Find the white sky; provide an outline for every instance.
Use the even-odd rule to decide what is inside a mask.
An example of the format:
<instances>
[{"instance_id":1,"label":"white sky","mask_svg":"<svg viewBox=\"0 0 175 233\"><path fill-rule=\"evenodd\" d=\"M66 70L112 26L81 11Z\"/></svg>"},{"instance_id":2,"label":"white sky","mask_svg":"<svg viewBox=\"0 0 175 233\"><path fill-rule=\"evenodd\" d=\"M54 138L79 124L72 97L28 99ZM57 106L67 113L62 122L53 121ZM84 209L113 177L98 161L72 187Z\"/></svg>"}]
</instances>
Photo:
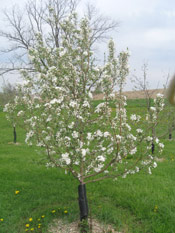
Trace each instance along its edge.
<instances>
[{"instance_id":1,"label":"white sky","mask_svg":"<svg viewBox=\"0 0 175 233\"><path fill-rule=\"evenodd\" d=\"M130 63L130 77L134 74L141 78L143 77L142 67L144 63L148 63L148 80L150 84L150 88L161 88L166 81L167 73L173 74L175 70L175 0L91 0L91 3L97 7L101 13L119 22L119 26L116 32L112 35L116 44L117 51L120 51L128 47L131 52ZM25 2L25 0L0 0L0 9L8 8L16 3L21 7ZM4 24L2 14L0 14L0 28L4 28ZM125 90L132 90L132 85L129 81ZM5 43L0 37L0 48ZM0 55L0 63L3 59Z\"/></svg>"}]
</instances>

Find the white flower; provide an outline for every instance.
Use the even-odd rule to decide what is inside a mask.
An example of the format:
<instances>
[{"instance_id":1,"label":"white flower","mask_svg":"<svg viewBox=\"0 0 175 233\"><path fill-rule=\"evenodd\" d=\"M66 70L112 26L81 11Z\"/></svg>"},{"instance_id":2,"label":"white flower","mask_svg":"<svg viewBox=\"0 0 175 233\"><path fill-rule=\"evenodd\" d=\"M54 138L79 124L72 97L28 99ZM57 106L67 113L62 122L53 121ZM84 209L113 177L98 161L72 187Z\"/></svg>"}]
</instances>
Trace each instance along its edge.
<instances>
[{"instance_id":1,"label":"white flower","mask_svg":"<svg viewBox=\"0 0 175 233\"><path fill-rule=\"evenodd\" d=\"M52 120L52 118L50 114L46 120L46 122L48 122Z\"/></svg>"},{"instance_id":2,"label":"white flower","mask_svg":"<svg viewBox=\"0 0 175 233\"><path fill-rule=\"evenodd\" d=\"M127 137L127 138L132 140L135 141L138 139L132 134L128 134Z\"/></svg>"},{"instance_id":3,"label":"white flower","mask_svg":"<svg viewBox=\"0 0 175 233\"><path fill-rule=\"evenodd\" d=\"M72 162L71 161L69 157L69 154L67 153L65 153L61 155L63 161L66 162L67 166L68 165Z\"/></svg>"},{"instance_id":4,"label":"white flower","mask_svg":"<svg viewBox=\"0 0 175 233\"><path fill-rule=\"evenodd\" d=\"M116 138L120 143L122 138L120 135L116 135Z\"/></svg>"},{"instance_id":5,"label":"white flower","mask_svg":"<svg viewBox=\"0 0 175 233\"><path fill-rule=\"evenodd\" d=\"M41 147L45 146L44 145L42 142L38 142L36 146Z\"/></svg>"},{"instance_id":6,"label":"white flower","mask_svg":"<svg viewBox=\"0 0 175 233\"><path fill-rule=\"evenodd\" d=\"M92 134L91 133L87 133L87 139L90 140L92 139Z\"/></svg>"},{"instance_id":7,"label":"white flower","mask_svg":"<svg viewBox=\"0 0 175 233\"><path fill-rule=\"evenodd\" d=\"M55 98L50 101L50 104L55 104L56 103L60 104L63 100L63 96L62 98L58 99Z\"/></svg>"},{"instance_id":8,"label":"white flower","mask_svg":"<svg viewBox=\"0 0 175 233\"><path fill-rule=\"evenodd\" d=\"M93 99L93 96L91 92L89 92L88 95L90 99Z\"/></svg>"},{"instance_id":9,"label":"white flower","mask_svg":"<svg viewBox=\"0 0 175 233\"><path fill-rule=\"evenodd\" d=\"M137 148L136 147L130 151L131 156L132 155L136 153L137 152Z\"/></svg>"},{"instance_id":10,"label":"white flower","mask_svg":"<svg viewBox=\"0 0 175 233\"><path fill-rule=\"evenodd\" d=\"M104 137L106 137L110 136L110 133L108 132L104 132Z\"/></svg>"},{"instance_id":11,"label":"white flower","mask_svg":"<svg viewBox=\"0 0 175 233\"><path fill-rule=\"evenodd\" d=\"M135 131L139 134L143 133L143 130L142 129L138 129Z\"/></svg>"},{"instance_id":12,"label":"white flower","mask_svg":"<svg viewBox=\"0 0 175 233\"><path fill-rule=\"evenodd\" d=\"M79 141L79 147L82 148L84 144L82 141Z\"/></svg>"},{"instance_id":13,"label":"white flower","mask_svg":"<svg viewBox=\"0 0 175 233\"><path fill-rule=\"evenodd\" d=\"M38 103L35 107L36 109L41 107L40 106Z\"/></svg>"},{"instance_id":14,"label":"white flower","mask_svg":"<svg viewBox=\"0 0 175 233\"><path fill-rule=\"evenodd\" d=\"M156 168L157 167L157 163L155 161L153 164L153 168Z\"/></svg>"},{"instance_id":15,"label":"white flower","mask_svg":"<svg viewBox=\"0 0 175 233\"><path fill-rule=\"evenodd\" d=\"M156 143L159 143L159 139L157 137L155 140Z\"/></svg>"},{"instance_id":16,"label":"white flower","mask_svg":"<svg viewBox=\"0 0 175 233\"><path fill-rule=\"evenodd\" d=\"M90 105L88 101L84 101L83 105L81 106L85 107L90 108Z\"/></svg>"},{"instance_id":17,"label":"white flower","mask_svg":"<svg viewBox=\"0 0 175 233\"><path fill-rule=\"evenodd\" d=\"M103 132L102 134L101 130L97 130L96 135L96 136L101 137L103 136Z\"/></svg>"},{"instance_id":18,"label":"white flower","mask_svg":"<svg viewBox=\"0 0 175 233\"><path fill-rule=\"evenodd\" d=\"M127 124L124 124L128 130L129 131L131 131L131 127L126 123Z\"/></svg>"},{"instance_id":19,"label":"white flower","mask_svg":"<svg viewBox=\"0 0 175 233\"><path fill-rule=\"evenodd\" d=\"M150 136L149 136L145 139L149 142L153 140L154 139Z\"/></svg>"},{"instance_id":20,"label":"white flower","mask_svg":"<svg viewBox=\"0 0 175 233\"><path fill-rule=\"evenodd\" d=\"M152 174L150 166L148 169L148 173L151 174Z\"/></svg>"},{"instance_id":21,"label":"white flower","mask_svg":"<svg viewBox=\"0 0 175 233\"><path fill-rule=\"evenodd\" d=\"M77 137L78 139L78 132L74 131L73 130L72 137L76 139Z\"/></svg>"},{"instance_id":22,"label":"white flower","mask_svg":"<svg viewBox=\"0 0 175 233\"><path fill-rule=\"evenodd\" d=\"M51 140L51 137L50 136L46 136L45 139L47 141Z\"/></svg>"},{"instance_id":23,"label":"white flower","mask_svg":"<svg viewBox=\"0 0 175 233\"><path fill-rule=\"evenodd\" d=\"M102 109L105 105L105 103L100 103L100 104L96 106L95 113L100 113Z\"/></svg>"},{"instance_id":24,"label":"white flower","mask_svg":"<svg viewBox=\"0 0 175 233\"><path fill-rule=\"evenodd\" d=\"M88 52L86 51L84 51L83 54L84 56L88 56Z\"/></svg>"},{"instance_id":25,"label":"white flower","mask_svg":"<svg viewBox=\"0 0 175 233\"><path fill-rule=\"evenodd\" d=\"M164 95L160 93L159 93L155 96L159 98L164 98Z\"/></svg>"},{"instance_id":26,"label":"white flower","mask_svg":"<svg viewBox=\"0 0 175 233\"><path fill-rule=\"evenodd\" d=\"M65 135L65 139L64 137L65 141L69 141L67 142L71 141L70 137L66 136Z\"/></svg>"},{"instance_id":27,"label":"white flower","mask_svg":"<svg viewBox=\"0 0 175 233\"><path fill-rule=\"evenodd\" d=\"M95 173L96 172L100 172L103 167L103 164L99 164L98 167L94 168Z\"/></svg>"},{"instance_id":28,"label":"white flower","mask_svg":"<svg viewBox=\"0 0 175 233\"><path fill-rule=\"evenodd\" d=\"M101 150L104 151L107 149L104 147L102 147Z\"/></svg>"},{"instance_id":29,"label":"white flower","mask_svg":"<svg viewBox=\"0 0 175 233\"><path fill-rule=\"evenodd\" d=\"M107 154L111 154L113 151L113 147L112 147L107 150Z\"/></svg>"},{"instance_id":30,"label":"white flower","mask_svg":"<svg viewBox=\"0 0 175 233\"><path fill-rule=\"evenodd\" d=\"M68 126L68 128L72 129L74 127L75 123L73 122L71 122Z\"/></svg>"},{"instance_id":31,"label":"white flower","mask_svg":"<svg viewBox=\"0 0 175 233\"><path fill-rule=\"evenodd\" d=\"M130 117L130 118L132 121L136 121L137 120L137 116L134 114L133 113Z\"/></svg>"},{"instance_id":32,"label":"white flower","mask_svg":"<svg viewBox=\"0 0 175 233\"><path fill-rule=\"evenodd\" d=\"M113 99L115 96L115 95L116 94L112 93L108 96Z\"/></svg>"},{"instance_id":33,"label":"white flower","mask_svg":"<svg viewBox=\"0 0 175 233\"><path fill-rule=\"evenodd\" d=\"M107 170L104 171L105 175L106 174L110 172Z\"/></svg>"},{"instance_id":34,"label":"white flower","mask_svg":"<svg viewBox=\"0 0 175 233\"><path fill-rule=\"evenodd\" d=\"M74 108L77 107L77 102L72 100L71 100L69 104L69 106Z\"/></svg>"},{"instance_id":35,"label":"white flower","mask_svg":"<svg viewBox=\"0 0 175 233\"><path fill-rule=\"evenodd\" d=\"M148 155L148 156L152 161L154 159L152 155Z\"/></svg>"},{"instance_id":36,"label":"white flower","mask_svg":"<svg viewBox=\"0 0 175 233\"><path fill-rule=\"evenodd\" d=\"M159 143L159 147L163 149L164 148L164 144L163 143Z\"/></svg>"},{"instance_id":37,"label":"white flower","mask_svg":"<svg viewBox=\"0 0 175 233\"><path fill-rule=\"evenodd\" d=\"M86 151L87 153L86 149L81 149L81 151L83 158L86 156Z\"/></svg>"},{"instance_id":38,"label":"white flower","mask_svg":"<svg viewBox=\"0 0 175 233\"><path fill-rule=\"evenodd\" d=\"M98 161L103 162L106 160L104 156L98 156L97 159Z\"/></svg>"},{"instance_id":39,"label":"white flower","mask_svg":"<svg viewBox=\"0 0 175 233\"><path fill-rule=\"evenodd\" d=\"M22 111L19 111L17 115L18 117L24 114L24 111L20 110Z\"/></svg>"},{"instance_id":40,"label":"white flower","mask_svg":"<svg viewBox=\"0 0 175 233\"><path fill-rule=\"evenodd\" d=\"M10 105L8 102L4 107L3 110L4 112L8 112Z\"/></svg>"},{"instance_id":41,"label":"white flower","mask_svg":"<svg viewBox=\"0 0 175 233\"><path fill-rule=\"evenodd\" d=\"M156 111L156 108L154 107L150 107L150 110L154 112Z\"/></svg>"}]
</instances>

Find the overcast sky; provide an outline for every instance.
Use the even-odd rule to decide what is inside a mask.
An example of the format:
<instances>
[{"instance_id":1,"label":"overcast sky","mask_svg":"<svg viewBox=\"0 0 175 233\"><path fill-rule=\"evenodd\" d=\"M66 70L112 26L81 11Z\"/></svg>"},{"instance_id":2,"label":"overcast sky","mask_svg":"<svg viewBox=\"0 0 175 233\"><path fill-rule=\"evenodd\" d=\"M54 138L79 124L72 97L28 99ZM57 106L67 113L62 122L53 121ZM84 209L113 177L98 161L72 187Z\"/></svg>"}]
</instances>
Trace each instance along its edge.
<instances>
[{"instance_id":1,"label":"overcast sky","mask_svg":"<svg viewBox=\"0 0 175 233\"><path fill-rule=\"evenodd\" d=\"M175 0L91 0L91 3L95 5L104 15L109 16L119 22L119 26L117 32L113 33L113 37L116 43L117 51L125 50L128 47L131 52L130 62L130 77L137 75L141 79L143 76L142 67L144 63L148 63L148 80L152 89L159 87L160 89L166 81L168 73L171 75L175 72ZM4 1L0 0L0 8L3 9L4 7L8 8L15 3L21 6L24 4L25 0L6 0ZM2 19L2 14L0 14L0 27L4 28L4 23ZM125 90L132 90L132 85L129 81ZM0 48L5 42L0 38ZM0 57L0 62L2 62L2 57Z\"/></svg>"}]
</instances>

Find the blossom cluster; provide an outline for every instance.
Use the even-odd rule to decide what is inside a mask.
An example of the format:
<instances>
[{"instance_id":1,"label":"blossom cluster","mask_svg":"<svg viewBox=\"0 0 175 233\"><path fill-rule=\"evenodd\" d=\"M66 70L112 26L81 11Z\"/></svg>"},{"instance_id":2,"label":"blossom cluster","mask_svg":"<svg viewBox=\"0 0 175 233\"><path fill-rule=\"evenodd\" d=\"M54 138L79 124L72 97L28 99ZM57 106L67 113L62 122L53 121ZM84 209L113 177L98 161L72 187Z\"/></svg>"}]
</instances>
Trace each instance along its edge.
<instances>
[{"instance_id":1,"label":"blossom cluster","mask_svg":"<svg viewBox=\"0 0 175 233\"><path fill-rule=\"evenodd\" d=\"M148 113L146 117L146 120L150 122L151 123L155 123L157 122L159 117L159 113L163 110L165 105L164 100L164 95L163 95L159 93L155 96L157 97L153 100L154 102L154 106L151 106Z\"/></svg>"},{"instance_id":2,"label":"blossom cluster","mask_svg":"<svg viewBox=\"0 0 175 233\"><path fill-rule=\"evenodd\" d=\"M133 174L138 172L145 166L149 167L149 171L156 166L154 159L150 155L150 148L152 141L144 134L144 130L138 127L134 134L129 123L131 121L138 124L142 118L136 114L132 114L129 120L126 109L126 97L122 95L123 86L126 82L126 78L129 72L128 60L129 56L129 51L120 52L116 59L115 52L114 42L110 39L108 61L103 67L96 64L94 55L92 49L92 33L88 19L84 18L79 22L75 13L71 16L63 21L61 26L63 31L59 48L53 49L48 48L39 34L38 41L35 47L29 50L29 57L36 72L35 76L24 70L20 71L25 81L25 82L19 89L19 96L12 105L6 105L5 109L10 115L11 111L16 113L17 119L22 117L26 131L26 137L25 142L30 145L35 145L42 148L46 152L48 160L47 167L54 166L64 169L65 173L70 172L80 183L84 183L96 181L96 175L97 179L109 178L115 178L120 175L124 177L129 174ZM104 100L95 107L92 92L100 82L104 95ZM153 112L160 112L163 104L160 95L155 102L155 110L150 110ZM112 110L110 106L111 100L115 107L115 111ZM14 111L10 106L16 107ZM119 90L115 93L117 87ZM154 113L152 117L154 120Z\"/></svg>"}]
</instances>

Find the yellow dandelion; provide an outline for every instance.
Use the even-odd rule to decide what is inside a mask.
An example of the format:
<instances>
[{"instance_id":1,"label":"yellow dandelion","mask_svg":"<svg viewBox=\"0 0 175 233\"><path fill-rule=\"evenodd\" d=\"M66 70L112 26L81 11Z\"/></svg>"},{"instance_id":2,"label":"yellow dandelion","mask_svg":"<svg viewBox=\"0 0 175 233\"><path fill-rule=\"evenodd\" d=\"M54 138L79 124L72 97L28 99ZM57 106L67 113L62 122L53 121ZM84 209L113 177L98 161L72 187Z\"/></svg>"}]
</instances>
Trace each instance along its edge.
<instances>
[{"instance_id":1,"label":"yellow dandelion","mask_svg":"<svg viewBox=\"0 0 175 233\"><path fill-rule=\"evenodd\" d=\"M5 220L2 218L0 220L2 222Z\"/></svg>"},{"instance_id":2,"label":"yellow dandelion","mask_svg":"<svg viewBox=\"0 0 175 233\"><path fill-rule=\"evenodd\" d=\"M45 218L45 215L42 215L41 218Z\"/></svg>"},{"instance_id":3,"label":"yellow dandelion","mask_svg":"<svg viewBox=\"0 0 175 233\"><path fill-rule=\"evenodd\" d=\"M69 212L66 210L63 212L66 214Z\"/></svg>"},{"instance_id":4,"label":"yellow dandelion","mask_svg":"<svg viewBox=\"0 0 175 233\"><path fill-rule=\"evenodd\" d=\"M27 230L29 229L25 229L25 232L29 231Z\"/></svg>"},{"instance_id":5,"label":"yellow dandelion","mask_svg":"<svg viewBox=\"0 0 175 233\"><path fill-rule=\"evenodd\" d=\"M18 191L17 189L15 192L16 195L20 193L19 189Z\"/></svg>"},{"instance_id":6,"label":"yellow dandelion","mask_svg":"<svg viewBox=\"0 0 175 233\"><path fill-rule=\"evenodd\" d=\"M34 231L34 228L29 229L32 231Z\"/></svg>"},{"instance_id":7,"label":"yellow dandelion","mask_svg":"<svg viewBox=\"0 0 175 233\"><path fill-rule=\"evenodd\" d=\"M40 221L40 218L38 218L38 221Z\"/></svg>"},{"instance_id":8,"label":"yellow dandelion","mask_svg":"<svg viewBox=\"0 0 175 233\"><path fill-rule=\"evenodd\" d=\"M29 222L30 222L34 219L31 218L29 218Z\"/></svg>"},{"instance_id":9,"label":"yellow dandelion","mask_svg":"<svg viewBox=\"0 0 175 233\"><path fill-rule=\"evenodd\" d=\"M154 211L155 212L157 212L158 208L157 204L156 206L155 204Z\"/></svg>"},{"instance_id":10,"label":"yellow dandelion","mask_svg":"<svg viewBox=\"0 0 175 233\"><path fill-rule=\"evenodd\" d=\"M24 225L28 228L30 225L28 224Z\"/></svg>"},{"instance_id":11,"label":"yellow dandelion","mask_svg":"<svg viewBox=\"0 0 175 233\"><path fill-rule=\"evenodd\" d=\"M50 211L53 213L54 213L57 211L55 210Z\"/></svg>"},{"instance_id":12,"label":"yellow dandelion","mask_svg":"<svg viewBox=\"0 0 175 233\"><path fill-rule=\"evenodd\" d=\"M41 227L39 224L38 226L39 230Z\"/></svg>"}]
</instances>

